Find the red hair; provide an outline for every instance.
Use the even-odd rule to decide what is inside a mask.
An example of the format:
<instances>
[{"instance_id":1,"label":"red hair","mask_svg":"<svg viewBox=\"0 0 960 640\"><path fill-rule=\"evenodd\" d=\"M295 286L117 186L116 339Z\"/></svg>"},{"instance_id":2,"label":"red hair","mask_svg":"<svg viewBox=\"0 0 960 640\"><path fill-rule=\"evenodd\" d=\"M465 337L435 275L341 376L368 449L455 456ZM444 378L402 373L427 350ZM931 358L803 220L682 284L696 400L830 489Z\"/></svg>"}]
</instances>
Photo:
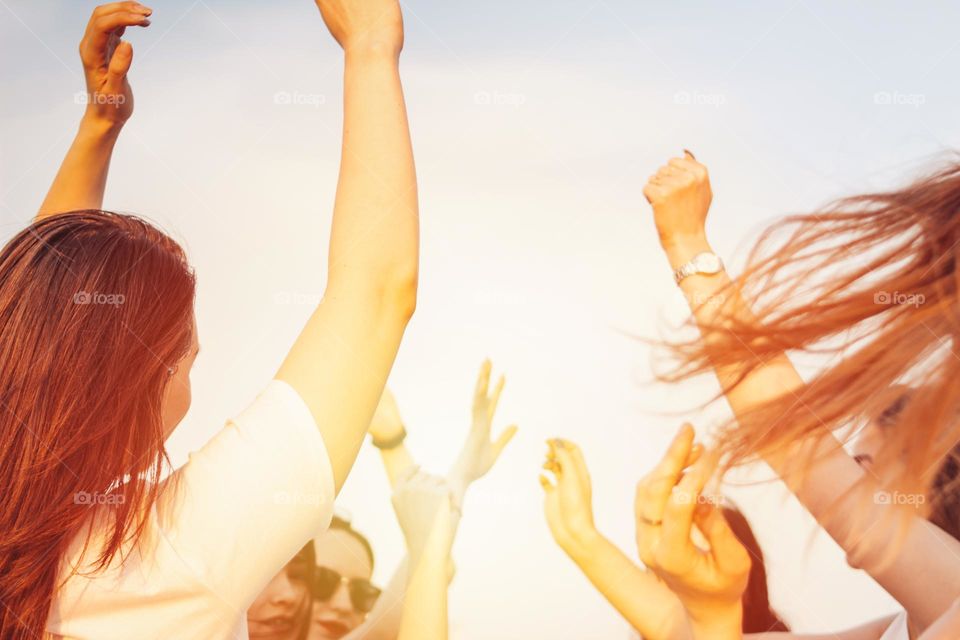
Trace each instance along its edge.
<instances>
[{"instance_id":1,"label":"red hair","mask_svg":"<svg viewBox=\"0 0 960 640\"><path fill-rule=\"evenodd\" d=\"M889 390L905 383L914 386L913 399L900 413L902 428L892 431L877 459L878 465L898 470L889 479L889 485L925 496L956 442L957 418L960 413L960 362L957 339L960 334L960 164L951 163L899 190L848 197L817 213L790 216L767 229L752 251L746 271L724 293L740 293L751 306L755 317L739 315L724 304L712 326L701 327L705 339L670 346L681 364L666 380L677 381L720 367L742 367L742 378L782 353L807 353L828 359L827 365L796 393L783 394L730 423L719 433L718 445L731 465L783 450L808 437L823 437L839 426L841 440L851 434L862 417L878 415L889 406ZM810 469L815 461L805 459L803 467ZM937 487L941 495L954 488Z\"/></svg>"},{"instance_id":2,"label":"red hair","mask_svg":"<svg viewBox=\"0 0 960 640\"><path fill-rule=\"evenodd\" d=\"M157 497L158 479L167 462L161 404L172 369L189 350L192 340L195 281L180 245L140 218L99 211L78 211L49 217L20 232L0 252L0 475L5 495L0 507L0 635L7 640L35 640L43 636L66 550L97 510L90 504L109 503L108 531L103 531L95 567L102 570L142 533L149 507Z\"/></svg>"}]
</instances>

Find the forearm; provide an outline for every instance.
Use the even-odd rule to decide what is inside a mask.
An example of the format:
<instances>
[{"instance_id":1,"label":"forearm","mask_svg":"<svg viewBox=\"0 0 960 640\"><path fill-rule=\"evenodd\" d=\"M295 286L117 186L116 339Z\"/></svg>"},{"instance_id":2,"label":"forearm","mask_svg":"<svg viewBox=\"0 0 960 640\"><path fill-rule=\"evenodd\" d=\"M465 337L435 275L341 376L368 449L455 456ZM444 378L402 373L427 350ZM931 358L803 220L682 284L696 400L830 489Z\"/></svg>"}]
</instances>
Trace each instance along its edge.
<instances>
[{"instance_id":1,"label":"forearm","mask_svg":"<svg viewBox=\"0 0 960 640\"><path fill-rule=\"evenodd\" d=\"M120 130L120 125L99 121L86 115L81 122L78 133L71 146L35 219L37 221L54 214L83 209L101 209L112 155Z\"/></svg>"},{"instance_id":2,"label":"forearm","mask_svg":"<svg viewBox=\"0 0 960 640\"><path fill-rule=\"evenodd\" d=\"M404 604L401 624L397 640L446 640L448 633L448 608L447 595L448 589L447 558L437 554L427 552L420 557L419 561L412 560L415 567L411 573Z\"/></svg>"},{"instance_id":3,"label":"forearm","mask_svg":"<svg viewBox=\"0 0 960 640\"><path fill-rule=\"evenodd\" d=\"M345 115L340 177L337 190L330 244L328 292L335 296L371 295L377 303L387 295L401 294L407 298L401 307L410 307L414 302L418 265L418 205L416 177L397 54L376 50L359 50L345 54Z\"/></svg>"},{"instance_id":4,"label":"forearm","mask_svg":"<svg viewBox=\"0 0 960 640\"><path fill-rule=\"evenodd\" d=\"M786 632L775 632L748 634L743 637L749 640L879 640L887 630L895 616L887 616L887 617L869 622L858 627L836 632L821 634L797 634Z\"/></svg>"},{"instance_id":5,"label":"forearm","mask_svg":"<svg viewBox=\"0 0 960 640\"><path fill-rule=\"evenodd\" d=\"M891 517L893 507L878 501L865 501L874 492L849 491L858 483L871 481L828 430L818 436L766 453L764 458L835 541L847 551L852 563L865 570L901 604L919 624L930 624L959 594L960 585L954 563L944 561L943 551L957 544L954 540L914 514L906 538L900 538L902 520ZM739 378L745 373L742 366L719 366L715 371L735 416L741 418L758 406L784 394L796 395L805 384L785 353ZM713 276L694 275L682 281L681 287L700 325L715 327L731 316L751 323L757 319L724 272ZM664 248L672 266L675 270L698 253L711 250L705 237L693 237ZM816 466L803 477L796 471L809 459L816 460ZM900 554L892 560L888 551L898 539L903 541ZM835 517L842 513L856 513L860 518ZM930 584L940 584L939 593L931 593ZM704 332L705 339L710 339L710 332Z\"/></svg>"},{"instance_id":6,"label":"forearm","mask_svg":"<svg viewBox=\"0 0 960 640\"><path fill-rule=\"evenodd\" d=\"M409 575L409 561L405 557L395 571L390 581L381 594L374 608L369 614L363 625L346 636L345 640L396 640L401 625L403 610Z\"/></svg>"},{"instance_id":7,"label":"forearm","mask_svg":"<svg viewBox=\"0 0 960 640\"><path fill-rule=\"evenodd\" d=\"M686 612L680 601L666 586L650 573L636 566L619 548L595 531L576 543L563 545L564 550L608 601L645 640L688 640L692 638Z\"/></svg>"},{"instance_id":8,"label":"forearm","mask_svg":"<svg viewBox=\"0 0 960 640\"><path fill-rule=\"evenodd\" d=\"M447 475L447 480L454 498L454 503L462 507L464 503L467 491L471 483L467 479L467 475L463 468L463 463L458 460L451 468Z\"/></svg>"},{"instance_id":9,"label":"forearm","mask_svg":"<svg viewBox=\"0 0 960 640\"><path fill-rule=\"evenodd\" d=\"M693 640L739 640L743 639L742 626L742 606L738 603L736 607L731 607L718 610L707 616L697 619L691 615L690 625Z\"/></svg>"},{"instance_id":10,"label":"forearm","mask_svg":"<svg viewBox=\"0 0 960 640\"><path fill-rule=\"evenodd\" d=\"M391 487L395 488L398 480L401 475L416 464L412 456L406 446L402 444L390 449L380 449L381 458L390 483Z\"/></svg>"},{"instance_id":11,"label":"forearm","mask_svg":"<svg viewBox=\"0 0 960 640\"><path fill-rule=\"evenodd\" d=\"M785 353L754 370L740 381L744 373L744 365L716 366L715 372L735 416L740 417L769 401L786 394L796 394L805 383ZM748 304L741 296L724 270L715 275L694 275L686 278L679 284L700 327L716 327L729 318L747 322L757 321ZM663 247L672 269L676 270L699 253L713 251L705 236L694 236L674 241ZM793 476L788 463L794 456L785 451L769 455L767 461L788 482ZM713 334L706 330L703 340L712 340Z\"/></svg>"}]
</instances>

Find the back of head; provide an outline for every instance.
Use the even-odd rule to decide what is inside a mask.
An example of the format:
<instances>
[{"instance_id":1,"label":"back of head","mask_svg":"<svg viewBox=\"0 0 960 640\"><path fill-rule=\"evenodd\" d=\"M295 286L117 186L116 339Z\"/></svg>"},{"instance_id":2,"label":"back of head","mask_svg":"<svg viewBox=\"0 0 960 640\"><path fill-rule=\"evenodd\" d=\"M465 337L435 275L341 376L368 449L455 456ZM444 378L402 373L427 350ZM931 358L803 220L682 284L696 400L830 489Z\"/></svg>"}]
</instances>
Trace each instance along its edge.
<instances>
[{"instance_id":1,"label":"back of head","mask_svg":"<svg viewBox=\"0 0 960 640\"><path fill-rule=\"evenodd\" d=\"M0 598L0 638L35 639L42 635L64 551L98 506L108 507L113 530L105 532L103 548L96 551L102 567L142 531L144 507L156 497L156 479L165 461L161 405L171 370L191 346L195 282L182 250L172 239L139 218L98 211L78 211L46 218L18 234L0 252L0 442L0 484L7 494L0 504Z\"/></svg>"}]
</instances>

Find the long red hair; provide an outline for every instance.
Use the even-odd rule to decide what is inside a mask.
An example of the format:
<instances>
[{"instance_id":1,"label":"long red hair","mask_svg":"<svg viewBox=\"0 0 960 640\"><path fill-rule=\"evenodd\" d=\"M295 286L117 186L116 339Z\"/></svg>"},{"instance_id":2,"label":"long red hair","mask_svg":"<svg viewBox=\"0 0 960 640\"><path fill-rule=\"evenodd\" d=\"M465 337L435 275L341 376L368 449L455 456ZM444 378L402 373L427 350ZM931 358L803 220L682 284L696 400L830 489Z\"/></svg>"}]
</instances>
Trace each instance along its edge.
<instances>
[{"instance_id":1,"label":"long red hair","mask_svg":"<svg viewBox=\"0 0 960 640\"><path fill-rule=\"evenodd\" d=\"M195 281L182 249L171 238L139 218L100 211L79 211L49 217L20 232L0 252L0 443L0 484L5 490L0 510L0 636L6 640L35 640L43 636L65 551L97 511L92 504L109 503L110 530L103 532L95 566L104 568L142 534L149 505L157 498L159 476L167 463L162 420L162 400L171 371L191 346Z\"/></svg>"},{"instance_id":2,"label":"long red hair","mask_svg":"<svg viewBox=\"0 0 960 640\"><path fill-rule=\"evenodd\" d=\"M799 391L776 398L719 430L717 443L731 465L782 449L806 437L821 437L838 428L842 440L852 433L860 418L880 414L889 404L889 389L905 383L915 388L912 400L899 417L904 428L893 431L875 462L899 471L888 475L891 486L925 496L957 440L957 417L960 413L960 301L958 291L960 248L960 164L951 163L901 189L846 198L816 213L790 216L768 228L754 246L745 271L724 293L740 292L752 307L755 319L740 317L723 306L714 325L703 327L705 339L670 345L681 366L663 378L673 382L706 372L715 366L744 367L744 376L784 352L812 354L827 363Z\"/></svg>"}]
</instances>

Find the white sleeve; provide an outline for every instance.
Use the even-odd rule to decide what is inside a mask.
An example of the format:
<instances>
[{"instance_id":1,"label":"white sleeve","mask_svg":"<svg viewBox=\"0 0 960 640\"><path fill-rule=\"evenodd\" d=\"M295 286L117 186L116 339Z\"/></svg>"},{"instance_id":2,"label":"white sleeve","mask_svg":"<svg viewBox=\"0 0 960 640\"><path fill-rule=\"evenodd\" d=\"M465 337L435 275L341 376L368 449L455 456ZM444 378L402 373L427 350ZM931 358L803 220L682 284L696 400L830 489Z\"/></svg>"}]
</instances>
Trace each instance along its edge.
<instances>
[{"instance_id":1,"label":"white sleeve","mask_svg":"<svg viewBox=\"0 0 960 640\"><path fill-rule=\"evenodd\" d=\"M174 474L170 488L158 506L161 529L180 558L222 601L244 611L264 587L307 542L328 527L332 517L335 487L329 456L311 412L297 392L285 382L273 380L249 407L227 425Z\"/></svg>"}]
</instances>

